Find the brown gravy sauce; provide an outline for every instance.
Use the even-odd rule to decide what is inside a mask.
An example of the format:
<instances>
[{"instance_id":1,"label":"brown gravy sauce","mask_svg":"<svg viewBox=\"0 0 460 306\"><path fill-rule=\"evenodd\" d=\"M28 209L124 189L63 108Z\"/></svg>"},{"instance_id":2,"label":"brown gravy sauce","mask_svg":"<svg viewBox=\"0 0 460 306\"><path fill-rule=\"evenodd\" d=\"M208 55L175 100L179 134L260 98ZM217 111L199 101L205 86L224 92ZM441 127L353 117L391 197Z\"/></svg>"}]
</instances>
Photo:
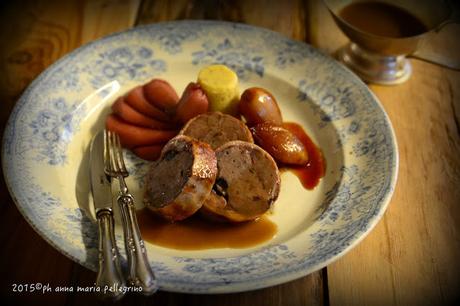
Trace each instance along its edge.
<instances>
[{"instance_id":1,"label":"brown gravy sauce","mask_svg":"<svg viewBox=\"0 0 460 306\"><path fill-rule=\"evenodd\" d=\"M144 240L153 244L164 247L181 250L197 250L219 248L244 248L251 247L269 240L274 237L277 232L277 225L264 216L254 221L235 224L225 223L219 223L205 220L196 215L179 222L171 223L163 220L156 216L147 209L143 209L137 212L138 221L142 236Z\"/></svg>"},{"instance_id":2,"label":"brown gravy sauce","mask_svg":"<svg viewBox=\"0 0 460 306\"><path fill-rule=\"evenodd\" d=\"M346 6L340 11L338 15L347 22L353 26L365 32L379 36L385 37L398 38L408 37L422 34L428 30L426 26L416 17L404 9L390 4L374 1L370 1L366 2L358 2L352 3Z\"/></svg>"},{"instance_id":3,"label":"brown gravy sauce","mask_svg":"<svg viewBox=\"0 0 460 306\"><path fill-rule=\"evenodd\" d=\"M303 166L284 165L280 165L280 170L284 171L288 170L293 172L298 177L304 188L311 190L317 186L321 178L324 177L326 168L326 162L321 150L315 144L304 130L303 127L296 123L290 122L285 122L282 126L294 134L302 143L308 152L309 160L307 164Z\"/></svg>"},{"instance_id":4,"label":"brown gravy sauce","mask_svg":"<svg viewBox=\"0 0 460 306\"><path fill-rule=\"evenodd\" d=\"M196 250L220 248L234 248L234 249L251 247L260 244L273 238L277 232L277 225L264 216L256 220L242 223L222 223L214 222L201 218L198 213L180 222L171 223L162 219L155 215L147 209L143 209L137 212L138 221L142 236L145 241L159 246L181 250ZM292 171L299 179L305 189L313 189L324 175L326 166L325 160L321 151L313 142L300 125L292 122L283 123L283 126L297 136L307 149L310 161L304 166L294 166L280 165L280 169Z\"/></svg>"}]
</instances>

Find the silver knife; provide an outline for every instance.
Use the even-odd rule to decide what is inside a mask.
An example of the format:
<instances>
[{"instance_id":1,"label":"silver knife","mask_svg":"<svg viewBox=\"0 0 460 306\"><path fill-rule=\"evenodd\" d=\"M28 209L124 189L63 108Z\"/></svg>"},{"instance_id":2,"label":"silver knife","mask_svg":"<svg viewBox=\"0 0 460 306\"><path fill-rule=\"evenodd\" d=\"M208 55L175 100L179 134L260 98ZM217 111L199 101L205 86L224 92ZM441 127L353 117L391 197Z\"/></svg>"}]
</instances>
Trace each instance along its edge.
<instances>
[{"instance_id":1,"label":"silver knife","mask_svg":"<svg viewBox=\"0 0 460 306\"><path fill-rule=\"evenodd\" d=\"M104 171L104 132L100 132L93 138L90 149L90 170L91 188L99 231L99 247L98 251L99 267L96 282L96 287L98 287L103 298L108 298L114 300L120 299L126 291L121 289L125 288L125 283L119 261L120 255L115 241L114 228L114 224L112 208L112 200L111 183Z\"/></svg>"}]
</instances>

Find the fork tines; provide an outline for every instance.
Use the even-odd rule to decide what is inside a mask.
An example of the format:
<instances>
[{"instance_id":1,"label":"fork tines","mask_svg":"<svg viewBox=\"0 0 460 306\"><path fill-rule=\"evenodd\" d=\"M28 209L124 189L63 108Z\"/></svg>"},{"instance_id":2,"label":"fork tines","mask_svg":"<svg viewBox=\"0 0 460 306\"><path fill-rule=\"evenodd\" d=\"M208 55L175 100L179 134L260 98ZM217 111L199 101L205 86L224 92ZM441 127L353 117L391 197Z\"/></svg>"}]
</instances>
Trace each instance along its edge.
<instances>
[{"instance_id":1,"label":"fork tines","mask_svg":"<svg viewBox=\"0 0 460 306\"><path fill-rule=\"evenodd\" d=\"M118 134L108 130L104 130L104 157L106 174L113 177L116 176L121 176L126 177L129 175L124 162L123 153L120 141Z\"/></svg>"}]
</instances>

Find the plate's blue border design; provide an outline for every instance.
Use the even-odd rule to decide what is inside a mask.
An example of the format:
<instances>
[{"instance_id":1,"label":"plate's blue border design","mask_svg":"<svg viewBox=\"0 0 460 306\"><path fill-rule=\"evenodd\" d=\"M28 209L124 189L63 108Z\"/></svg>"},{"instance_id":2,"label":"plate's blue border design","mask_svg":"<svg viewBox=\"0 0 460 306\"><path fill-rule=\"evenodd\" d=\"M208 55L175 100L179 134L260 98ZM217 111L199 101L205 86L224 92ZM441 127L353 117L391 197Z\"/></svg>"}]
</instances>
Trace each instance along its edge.
<instances>
[{"instance_id":1,"label":"plate's blue border design","mask_svg":"<svg viewBox=\"0 0 460 306\"><path fill-rule=\"evenodd\" d=\"M177 23L163 23L161 31L154 30L150 32L146 26L147 37L151 39L160 43L160 48L165 51L171 55L177 54L183 51L182 47L183 43L196 40L199 36L203 34L203 28L202 24L198 22L194 22L194 24L192 27L184 26L177 26ZM204 27L205 30L208 27Z\"/></svg>"},{"instance_id":2,"label":"plate's blue border design","mask_svg":"<svg viewBox=\"0 0 460 306\"><path fill-rule=\"evenodd\" d=\"M224 64L236 72L240 80L246 80L249 78L248 73L254 73L261 77L264 77L264 57L258 54L258 50L249 50L242 45L244 43L234 44L231 38L224 38L221 42L207 41L202 44L202 50L194 52L192 55L193 58L192 63L196 65L199 64Z\"/></svg>"},{"instance_id":3,"label":"plate's blue border design","mask_svg":"<svg viewBox=\"0 0 460 306\"><path fill-rule=\"evenodd\" d=\"M79 122L86 111L84 104L78 107L76 102L69 106L63 96L49 101L51 107L38 111L37 115L30 120L29 127L31 130L30 137L25 143L27 144L25 148L27 151L32 150L38 150L35 159L38 161L45 161L52 165L59 165L66 162L66 152L67 146L71 140L73 134L79 131Z\"/></svg>"},{"instance_id":4,"label":"plate's blue border design","mask_svg":"<svg viewBox=\"0 0 460 306\"><path fill-rule=\"evenodd\" d=\"M167 66L164 60L156 58L152 49L145 46L124 46L99 53L98 54L95 61L85 67L83 70L91 75L90 81L93 86L93 88L98 89L112 80L117 79L125 79L139 81L149 77L153 73L158 74L167 70Z\"/></svg>"},{"instance_id":5,"label":"plate's blue border design","mask_svg":"<svg viewBox=\"0 0 460 306\"><path fill-rule=\"evenodd\" d=\"M297 103L306 104L314 115L318 129L323 130L332 127L337 133L337 148L358 162L347 162L340 168L341 180L324 193L325 201L318 212L317 229L305 232L299 239L305 242L303 250L295 249L288 243L268 246L245 255L228 258L195 258L187 257L171 258L173 264L152 260L162 289L183 292L226 292L256 289L299 277L324 266L348 250L372 228L383 214L396 182L398 159L396 143L390 122L379 103L367 87L348 70L325 55L304 43L293 41L274 32L237 23L199 21L183 21L145 26L109 36L81 47L51 66L36 79L22 95L11 115L4 134L2 153L3 167L8 187L19 209L30 224L52 245L69 257L91 269L96 269L97 247L96 225L81 208L67 208L62 200L44 187L31 166L37 164L41 167L65 167L68 146L74 135L78 135L79 127L88 110L78 97L85 97L116 77L119 81L140 82L152 75L160 75L169 70L167 56L186 55L192 65L222 63L234 68L243 80L258 80L281 71L289 71L290 79L297 88ZM144 164L131 155L127 155L134 179L140 182L144 174L139 166ZM65 228L66 236L49 230L51 224ZM123 253L122 238L118 237L119 246Z\"/></svg>"}]
</instances>

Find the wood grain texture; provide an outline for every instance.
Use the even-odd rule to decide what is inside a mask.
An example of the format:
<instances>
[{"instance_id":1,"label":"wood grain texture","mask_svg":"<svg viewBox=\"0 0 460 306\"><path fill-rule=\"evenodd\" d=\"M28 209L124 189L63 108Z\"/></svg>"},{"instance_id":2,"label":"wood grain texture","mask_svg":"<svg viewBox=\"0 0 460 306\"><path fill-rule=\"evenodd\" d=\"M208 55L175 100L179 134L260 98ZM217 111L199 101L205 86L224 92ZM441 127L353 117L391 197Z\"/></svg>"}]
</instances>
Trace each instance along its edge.
<instances>
[{"instance_id":1,"label":"wood grain texture","mask_svg":"<svg viewBox=\"0 0 460 306\"><path fill-rule=\"evenodd\" d=\"M226 306L247 306L262 305L266 306L305 305L324 305L323 293L321 290L322 278L320 274L312 274L311 276L303 278L277 286L264 289L247 292L231 294L207 295L180 294L161 291L150 297L146 297L138 295L128 295L114 305L127 305L176 306L180 305L197 306L209 306L213 305ZM73 270L73 280L71 284L83 286L91 286L94 281L94 273L85 269L79 268ZM84 305L91 306L100 304L92 295L84 294L79 294L71 296L67 302L68 306Z\"/></svg>"},{"instance_id":2,"label":"wood grain texture","mask_svg":"<svg viewBox=\"0 0 460 306\"><path fill-rule=\"evenodd\" d=\"M132 26L139 1L91 1L85 2L76 0L70 1L20 1L1 3L0 14L0 131L2 135L8 117L14 105L21 94L34 78L56 60L82 44L99 36L106 35L118 30L128 28ZM57 286L70 286L76 269L84 269L62 255L41 238L28 224L17 209L8 192L2 174L0 180L0 195L3 200L0 204L0 222L1 226L0 237L0 257L2 261L0 265L0 299L12 305L19 304L26 305L30 304L63 305L71 300L72 295L61 293L46 294L32 293L12 293L12 284L49 283L53 288ZM129 4L132 8L128 9Z\"/></svg>"},{"instance_id":3,"label":"wood grain texture","mask_svg":"<svg viewBox=\"0 0 460 306\"><path fill-rule=\"evenodd\" d=\"M2 133L9 114L17 99L26 86L43 70L62 55L70 51L78 45L78 30L74 34L70 29L78 29L79 20L74 12L78 12L81 8L75 3L60 4L57 2L53 3L22 1L15 4L11 3L2 7L1 16L0 89L0 98L2 110L0 116ZM30 303L38 298L44 303L57 304L63 304L66 299L66 295L54 294L47 295L12 293L13 284L28 284L38 282L48 282L52 285L66 285L73 263L58 252L43 240L27 223L18 211L8 193L2 176L1 192L2 196L0 222L2 229L0 236L1 252L0 258L4 260L8 258L7 262L1 261L0 274L6 276L1 278L1 295L11 302Z\"/></svg>"},{"instance_id":4,"label":"wood grain texture","mask_svg":"<svg viewBox=\"0 0 460 306\"><path fill-rule=\"evenodd\" d=\"M238 0L234 1L226 0L206 0L202 1L196 0L189 1L185 0L176 1L170 0L145 0L142 4L138 19L138 24L144 24L156 22L186 19L198 19L221 20L236 22L240 22L263 27L277 31L295 39L302 40L306 40L306 35L305 26L307 22L306 15L306 4L301 0L274 1L266 0L256 0L250 1Z\"/></svg>"},{"instance_id":5,"label":"wood grain texture","mask_svg":"<svg viewBox=\"0 0 460 306\"><path fill-rule=\"evenodd\" d=\"M84 44L88 42L112 33L125 30L135 24L141 0L89 0L91 1L86 1L83 12L83 18L81 25L81 31L80 44Z\"/></svg>"},{"instance_id":6,"label":"wood grain texture","mask_svg":"<svg viewBox=\"0 0 460 306\"><path fill-rule=\"evenodd\" d=\"M0 85L2 89L1 94L2 106L10 108L15 101L18 95L39 73L56 60L79 45L79 28L80 23L78 12L82 10L77 1L71 2L42 2L21 1L16 4L11 3L2 10L2 23L1 32L2 46L0 56L1 64ZM1 118L4 123L7 118Z\"/></svg>"},{"instance_id":7,"label":"wood grain texture","mask_svg":"<svg viewBox=\"0 0 460 306\"><path fill-rule=\"evenodd\" d=\"M328 287L331 305L451 305L460 300L460 262L460 242L458 238L460 225L460 135L458 115L460 103L460 73L412 59L413 74L409 82L396 86L386 86L370 85L371 90L379 97L393 124L399 147L400 158L399 177L393 198L383 219L365 240L344 257L328 267ZM315 45L331 53L347 42L322 4L313 2L314 17L310 20L315 23L311 34Z\"/></svg>"},{"instance_id":8,"label":"wood grain texture","mask_svg":"<svg viewBox=\"0 0 460 306\"><path fill-rule=\"evenodd\" d=\"M460 193L458 189L460 181L460 139L453 115L451 95L452 81L448 80L441 68L424 63L413 61L414 75L408 82L396 88L377 86L371 86L384 105L393 123L398 141L400 157L400 169L397 187L387 212L374 231L361 244L342 259L329 266L329 291L332 305L430 305L451 304L460 297L458 290L460 286L460 264L458 260L460 253L460 244L457 238L460 221ZM424 90L420 88L436 88L436 90ZM458 74L455 82L459 89ZM346 279L354 279L348 283Z\"/></svg>"},{"instance_id":9,"label":"wood grain texture","mask_svg":"<svg viewBox=\"0 0 460 306\"><path fill-rule=\"evenodd\" d=\"M333 54L341 47L345 45L348 41L347 37L338 29L334 22L332 17L326 7L321 0L310 0L307 5L309 13L307 29L310 37L309 43L329 54Z\"/></svg>"},{"instance_id":10,"label":"wood grain texture","mask_svg":"<svg viewBox=\"0 0 460 306\"><path fill-rule=\"evenodd\" d=\"M34 284L38 282L48 283L52 286L61 286L66 285L73 263L52 247L37 234L27 223L11 201L4 192L2 187L2 201L0 221L2 225L2 231L0 235L0 242L2 245L0 252L2 260L0 267L0 273L3 277L0 280L0 295L2 302L7 301L12 305L20 303L25 305L32 304L38 300L45 304L54 305L64 304L67 298L66 295L58 294L52 294L42 295L36 292L27 294L18 292L13 292L14 284Z\"/></svg>"}]
</instances>

